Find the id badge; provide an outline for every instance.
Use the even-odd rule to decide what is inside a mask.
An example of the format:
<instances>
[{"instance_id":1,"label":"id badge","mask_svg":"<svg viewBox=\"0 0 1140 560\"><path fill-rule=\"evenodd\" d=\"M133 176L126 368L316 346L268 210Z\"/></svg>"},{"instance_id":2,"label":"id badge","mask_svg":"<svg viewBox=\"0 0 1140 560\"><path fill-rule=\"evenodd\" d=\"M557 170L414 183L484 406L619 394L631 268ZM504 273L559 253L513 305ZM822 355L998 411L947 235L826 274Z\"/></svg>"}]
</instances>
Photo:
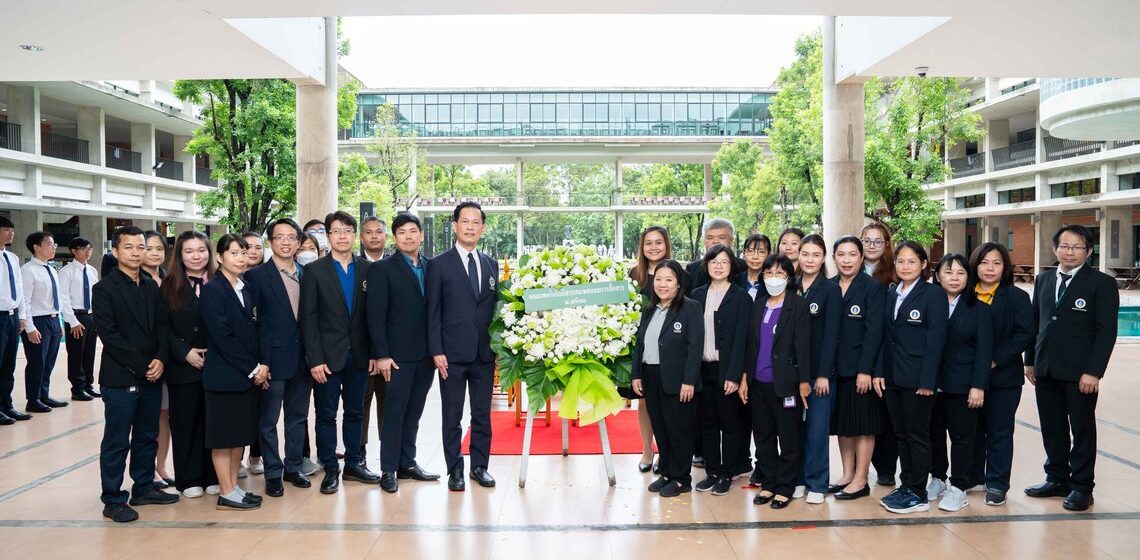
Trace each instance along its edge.
<instances>
[{"instance_id":1,"label":"id badge","mask_svg":"<svg viewBox=\"0 0 1140 560\"><path fill-rule=\"evenodd\" d=\"M138 386L130 386L126 389L129 394L133 394L138 393L139 389Z\"/></svg>"},{"instance_id":2,"label":"id badge","mask_svg":"<svg viewBox=\"0 0 1140 560\"><path fill-rule=\"evenodd\" d=\"M788 409L795 408L796 404L796 397L792 396L784 398L783 403L783 408Z\"/></svg>"}]
</instances>

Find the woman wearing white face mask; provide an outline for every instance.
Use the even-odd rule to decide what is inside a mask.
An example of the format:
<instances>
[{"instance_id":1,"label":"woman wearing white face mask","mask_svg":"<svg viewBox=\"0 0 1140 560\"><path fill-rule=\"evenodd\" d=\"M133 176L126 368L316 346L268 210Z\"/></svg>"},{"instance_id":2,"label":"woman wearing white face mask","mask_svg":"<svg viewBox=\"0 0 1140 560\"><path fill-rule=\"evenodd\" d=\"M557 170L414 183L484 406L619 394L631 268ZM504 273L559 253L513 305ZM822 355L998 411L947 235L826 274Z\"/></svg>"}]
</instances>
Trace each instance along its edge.
<instances>
[{"instance_id":1,"label":"woman wearing white face mask","mask_svg":"<svg viewBox=\"0 0 1140 560\"><path fill-rule=\"evenodd\" d=\"M761 491L752 501L756 506L771 502L772 509L782 509L788 505L801 469L801 430L803 410L810 390L810 324L808 304L803 298L786 289L795 272L791 260L780 254L768 256L762 268L766 294L759 294L753 305L746 343L745 370L738 392L743 402L753 401L752 410L753 428L757 445L757 467Z\"/></svg>"},{"instance_id":2,"label":"woman wearing white face mask","mask_svg":"<svg viewBox=\"0 0 1140 560\"><path fill-rule=\"evenodd\" d=\"M318 241L314 235L310 233L303 233L301 239L301 244L295 258L299 264L304 266L318 259L320 254Z\"/></svg>"}]
</instances>

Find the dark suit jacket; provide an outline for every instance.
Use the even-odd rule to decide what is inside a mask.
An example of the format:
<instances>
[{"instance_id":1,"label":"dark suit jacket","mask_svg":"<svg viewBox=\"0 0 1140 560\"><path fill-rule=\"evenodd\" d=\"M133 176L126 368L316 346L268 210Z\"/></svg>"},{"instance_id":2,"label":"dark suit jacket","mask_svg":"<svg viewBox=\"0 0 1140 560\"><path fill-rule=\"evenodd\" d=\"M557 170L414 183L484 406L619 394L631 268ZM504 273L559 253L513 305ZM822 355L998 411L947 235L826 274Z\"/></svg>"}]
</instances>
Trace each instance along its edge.
<instances>
[{"instance_id":1,"label":"dark suit jacket","mask_svg":"<svg viewBox=\"0 0 1140 560\"><path fill-rule=\"evenodd\" d=\"M325 363L331 371L336 372L345 368L351 353L354 367L367 370L371 352L367 321L367 307L365 281L369 264L365 258L354 256L353 308L350 316L346 306L336 268L341 266L330 254L305 266L302 275L299 320L304 349L308 357L310 368Z\"/></svg>"},{"instance_id":2,"label":"dark suit jacket","mask_svg":"<svg viewBox=\"0 0 1140 560\"><path fill-rule=\"evenodd\" d=\"M1016 286L1002 286L997 289L990 305L994 328L993 362L997 365L990 371L990 388L1006 388L1021 387L1025 383L1023 354L1027 351L1032 352L1035 340L1033 306L1027 293Z\"/></svg>"},{"instance_id":3,"label":"dark suit jacket","mask_svg":"<svg viewBox=\"0 0 1140 560\"><path fill-rule=\"evenodd\" d=\"M751 308L753 301L746 291L731 283L720 305L714 313L714 333L704 332L705 337L715 337L715 342L719 357L718 367L720 384L722 388L724 380L738 383L744 370L745 338L747 331ZM702 322L709 286L705 285L698 288L691 294L691 298L700 304L702 311Z\"/></svg>"},{"instance_id":4,"label":"dark suit jacket","mask_svg":"<svg viewBox=\"0 0 1140 560\"><path fill-rule=\"evenodd\" d=\"M232 286L222 273L218 272L201 290L201 303L202 317L208 333L209 344L202 375L203 389L219 392L238 392L247 390L254 385L249 376L259 364L261 359L257 325L257 302L253 290L247 284L242 291L243 303L238 297Z\"/></svg>"},{"instance_id":5,"label":"dark suit jacket","mask_svg":"<svg viewBox=\"0 0 1140 560\"><path fill-rule=\"evenodd\" d=\"M811 326L811 364L810 375L813 380L822 377L835 380L835 365L838 348L841 316L843 304L842 299L842 289L822 275L817 277L810 289L802 297L807 301Z\"/></svg>"},{"instance_id":6,"label":"dark suit jacket","mask_svg":"<svg viewBox=\"0 0 1140 560\"><path fill-rule=\"evenodd\" d=\"M371 265L368 274L369 295L368 300L369 331L371 337L373 358L391 358L397 362L418 361L428 357L427 344L427 309L425 296L427 274L430 267L430 260L420 254L419 261L423 267L425 279L423 293L415 275L402 254L398 252Z\"/></svg>"},{"instance_id":7,"label":"dark suit jacket","mask_svg":"<svg viewBox=\"0 0 1140 560\"><path fill-rule=\"evenodd\" d=\"M937 387L947 394L967 394L971 388L986 390L989 386L990 367L993 356L993 324L991 310L988 305L978 301L968 302L961 298L949 320L947 328L947 336L943 351L937 382Z\"/></svg>"},{"instance_id":8,"label":"dark suit jacket","mask_svg":"<svg viewBox=\"0 0 1140 560\"><path fill-rule=\"evenodd\" d=\"M697 392L701 390L700 366L704 340L703 307L700 303L685 297L680 310L668 309L658 340L661 380L663 391L666 395L679 395L682 384L692 385ZM644 351L645 333L652 316L661 310L651 306L647 311L643 311L634 348L631 379L642 379L644 375L642 362Z\"/></svg>"},{"instance_id":9,"label":"dark suit jacket","mask_svg":"<svg viewBox=\"0 0 1140 560\"><path fill-rule=\"evenodd\" d=\"M1094 269L1086 262L1070 281L1059 305L1055 301L1057 274L1053 271L1038 275L1034 288L1034 322L1037 328L1035 352L1027 352L1026 365L1033 365L1037 376L1075 382L1085 373L1101 378L1104 374L1116 340L1119 305L1119 295L1114 279Z\"/></svg>"},{"instance_id":10,"label":"dark suit jacket","mask_svg":"<svg viewBox=\"0 0 1140 560\"><path fill-rule=\"evenodd\" d=\"M168 309L155 281L140 273L138 285L119 269L115 268L93 287L92 303L96 332L103 345L99 384L111 387L128 387L145 382L146 369L153 359L168 363L169 329Z\"/></svg>"},{"instance_id":11,"label":"dark suit jacket","mask_svg":"<svg viewBox=\"0 0 1140 560\"><path fill-rule=\"evenodd\" d=\"M794 396L799 397L799 383L810 383L811 379L810 367L811 361L811 330L808 304L804 299L793 292L788 292L785 296L780 316L776 325L771 358L773 369L773 388L776 394L782 398ZM757 298L752 306L747 338L745 361L745 371L748 382L753 380L756 372L756 364L759 354L759 336L768 297L767 293L758 293Z\"/></svg>"},{"instance_id":12,"label":"dark suit jacket","mask_svg":"<svg viewBox=\"0 0 1140 560\"><path fill-rule=\"evenodd\" d=\"M886 337L884 348L884 370L882 374L890 386L912 389L923 388L933 390L937 388L937 375L946 338L948 319L948 298L941 287L919 279L904 300L895 318L894 311L897 299L897 293L894 288L888 288L884 308L884 318Z\"/></svg>"},{"instance_id":13,"label":"dark suit jacket","mask_svg":"<svg viewBox=\"0 0 1140 560\"><path fill-rule=\"evenodd\" d=\"M275 380L291 380L299 374L307 375L305 357L298 320L294 315L283 280L275 262L271 260L246 272L243 278L258 304L259 347L262 358L270 369L271 378ZM298 263L297 268L304 275L303 269Z\"/></svg>"},{"instance_id":14,"label":"dark suit jacket","mask_svg":"<svg viewBox=\"0 0 1140 560\"><path fill-rule=\"evenodd\" d=\"M202 381L202 370L193 367L184 360L192 348L207 348L207 332L201 317L200 298L187 281L178 313L171 312L169 316L170 322L169 350L170 358L166 365L163 377L168 385L182 385Z\"/></svg>"},{"instance_id":15,"label":"dark suit jacket","mask_svg":"<svg viewBox=\"0 0 1140 560\"><path fill-rule=\"evenodd\" d=\"M859 372L881 377L881 354L884 330L884 306L885 288L866 274L858 274L854 278L842 300L839 341L836 357L836 371L839 378L854 378ZM839 275L831 279L838 287Z\"/></svg>"},{"instance_id":16,"label":"dark suit jacket","mask_svg":"<svg viewBox=\"0 0 1140 560\"><path fill-rule=\"evenodd\" d=\"M461 259L457 250L453 247L434 259L433 264L426 275L427 311L427 343L429 356L444 355L450 363L489 362L494 358L490 345L488 329L493 319L494 307L497 300L498 274L497 262L482 252L477 253L481 264L480 291L476 295L468 280L466 264Z\"/></svg>"}]
</instances>

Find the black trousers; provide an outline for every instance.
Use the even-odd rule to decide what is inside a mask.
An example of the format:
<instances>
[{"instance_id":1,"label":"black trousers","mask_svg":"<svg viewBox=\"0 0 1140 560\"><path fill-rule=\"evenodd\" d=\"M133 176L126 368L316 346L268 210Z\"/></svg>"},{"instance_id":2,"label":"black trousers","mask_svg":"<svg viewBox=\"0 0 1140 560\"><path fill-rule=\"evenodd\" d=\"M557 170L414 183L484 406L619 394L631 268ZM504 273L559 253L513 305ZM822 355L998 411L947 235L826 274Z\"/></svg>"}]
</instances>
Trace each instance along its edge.
<instances>
[{"instance_id":1,"label":"black trousers","mask_svg":"<svg viewBox=\"0 0 1140 560\"><path fill-rule=\"evenodd\" d=\"M420 422L428 393L434 380L434 365L430 358L418 361L400 362L396 364L400 369L392 371L391 379L387 384L387 401L384 407L384 418L381 431L381 470L385 472L393 472L400 468L410 468L416 465L416 442Z\"/></svg>"},{"instance_id":2,"label":"black trousers","mask_svg":"<svg viewBox=\"0 0 1140 560\"><path fill-rule=\"evenodd\" d=\"M129 495L139 496L148 494L155 486L154 480L159 416L162 397L161 383L143 382L139 385L128 387L102 387L105 423L99 458L101 485L101 501L106 505L127 502ZM129 470L133 483L130 495L121 488L129 454Z\"/></svg>"},{"instance_id":3,"label":"black trousers","mask_svg":"<svg viewBox=\"0 0 1140 560\"><path fill-rule=\"evenodd\" d=\"M180 492L191 487L206 487L217 483L217 476L213 465L210 451L205 446L205 395L201 381L187 384L167 384L169 403L169 420L171 436L171 451L176 479L176 487Z\"/></svg>"},{"instance_id":4,"label":"black trousers","mask_svg":"<svg viewBox=\"0 0 1140 560\"><path fill-rule=\"evenodd\" d=\"M990 388L986 391L985 398L977 428L973 465L971 471L971 484L985 484L987 488L999 489L1004 492L1009 491L1014 447L1013 437L1016 413L1021 399L1022 386L1008 388Z\"/></svg>"},{"instance_id":5,"label":"black trousers","mask_svg":"<svg viewBox=\"0 0 1140 560\"><path fill-rule=\"evenodd\" d=\"M461 446L463 433L461 424L465 398L470 397L470 415L471 437L469 450L471 467L488 467L492 433L490 413L493 379L493 362L448 363L448 375L446 379L441 378L440 389L442 404L442 435L445 458L448 471L463 465Z\"/></svg>"},{"instance_id":6,"label":"black trousers","mask_svg":"<svg viewBox=\"0 0 1140 560\"><path fill-rule=\"evenodd\" d=\"M881 414L883 431L875 436L875 444L872 456L872 463L878 478L888 478L893 480L899 463L899 445L889 412ZM884 398L882 406L886 407Z\"/></svg>"},{"instance_id":7,"label":"black trousers","mask_svg":"<svg viewBox=\"0 0 1140 560\"><path fill-rule=\"evenodd\" d=\"M694 454L698 409L696 400L700 398L699 394L690 402L681 402L678 395L668 395L664 393L659 366L643 364L642 384L645 396L644 403L647 407L658 448L661 474L672 481L676 481L684 485L691 485L692 458Z\"/></svg>"},{"instance_id":8,"label":"black trousers","mask_svg":"<svg viewBox=\"0 0 1140 560\"><path fill-rule=\"evenodd\" d=\"M0 410L13 409L12 393L14 389L14 375L19 344L19 321L16 315L5 312L0 312Z\"/></svg>"},{"instance_id":9,"label":"black trousers","mask_svg":"<svg viewBox=\"0 0 1140 560\"><path fill-rule=\"evenodd\" d=\"M46 316L38 316L30 320L42 337L39 344L32 343L26 331L20 335L24 346L24 351L27 362L25 370L25 393L28 401L49 399L50 378L57 360L62 332L61 324L58 317Z\"/></svg>"},{"instance_id":10,"label":"black trousers","mask_svg":"<svg viewBox=\"0 0 1140 560\"><path fill-rule=\"evenodd\" d=\"M307 433L307 422L312 391L313 380L307 371L297 371L293 377L287 380L270 379L268 389L259 393L259 424L258 451L262 452L264 467L264 475L267 480L281 478L284 473L297 473L302 470L303 448ZM284 415L283 433L284 437L284 456L281 452L282 447L277 424Z\"/></svg>"},{"instance_id":11,"label":"black trousers","mask_svg":"<svg viewBox=\"0 0 1140 560\"><path fill-rule=\"evenodd\" d=\"M1073 490L1088 493L1093 492L1097 441L1095 410L1099 393L1084 394L1079 391L1078 383L1038 376L1035 388L1043 442L1046 453L1045 469L1047 480L1070 485Z\"/></svg>"},{"instance_id":12,"label":"black trousers","mask_svg":"<svg viewBox=\"0 0 1140 560\"><path fill-rule=\"evenodd\" d=\"M65 346L67 353L68 378L71 385L71 390L73 394L92 388L94 384L94 366L97 337L94 331L94 325L91 313L83 310L75 310L76 319L78 323L84 327L84 334L78 339L70 335L70 331L75 325L64 323Z\"/></svg>"},{"instance_id":13,"label":"black trousers","mask_svg":"<svg viewBox=\"0 0 1140 560\"><path fill-rule=\"evenodd\" d=\"M885 393L885 401L898 444L899 461L901 466L900 479L903 486L910 488L922 501L927 499L926 487L931 464L930 421L934 400L933 396L918 396L913 388L889 388Z\"/></svg>"},{"instance_id":14,"label":"black trousers","mask_svg":"<svg viewBox=\"0 0 1140 560\"><path fill-rule=\"evenodd\" d=\"M949 470L950 483L957 488L964 491L971 486L970 471L973 464L973 459L979 414L979 409L970 409L967 404L967 395L940 393L935 394L930 423L931 453L931 464L930 473L932 477L945 481ZM950 441L949 456L947 452L947 433Z\"/></svg>"},{"instance_id":15,"label":"black trousers","mask_svg":"<svg viewBox=\"0 0 1140 560\"><path fill-rule=\"evenodd\" d=\"M785 407L785 399L776 395L773 384L749 380L749 398L752 410L752 425L755 436L757 463L762 488L784 497L790 497L802 469L802 445L803 403L798 396L792 398L792 406Z\"/></svg>"},{"instance_id":16,"label":"black trousers","mask_svg":"<svg viewBox=\"0 0 1140 560\"><path fill-rule=\"evenodd\" d=\"M361 444L361 454L365 456L365 452L370 422L370 413L374 400L376 404L375 411L377 434L378 438L382 435L387 385L381 375L369 375L365 389L363 409L363 418Z\"/></svg>"},{"instance_id":17,"label":"black trousers","mask_svg":"<svg viewBox=\"0 0 1140 560\"><path fill-rule=\"evenodd\" d=\"M739 431L738 456L735 473L744 473L752 471L753 467L753 442L752 419L751 404L739 403L739 397L737 397L738 405L738 421Z\"/></svg>"},{"instance_id":18,"label":"black trousers","mask_svg":"<svg viewBox=\"0 0 1140 560\"><path fill-rule=\"evenodd\" d=\"M703 389L698 393L702 448L702 453L706 463L706 471L709 476L731 477L736 474L739 460L740 430L739 424L741 401L736 393L725 395L718 370L719 362L703 362L701 366Z\"/></svg>"}]
</instances>

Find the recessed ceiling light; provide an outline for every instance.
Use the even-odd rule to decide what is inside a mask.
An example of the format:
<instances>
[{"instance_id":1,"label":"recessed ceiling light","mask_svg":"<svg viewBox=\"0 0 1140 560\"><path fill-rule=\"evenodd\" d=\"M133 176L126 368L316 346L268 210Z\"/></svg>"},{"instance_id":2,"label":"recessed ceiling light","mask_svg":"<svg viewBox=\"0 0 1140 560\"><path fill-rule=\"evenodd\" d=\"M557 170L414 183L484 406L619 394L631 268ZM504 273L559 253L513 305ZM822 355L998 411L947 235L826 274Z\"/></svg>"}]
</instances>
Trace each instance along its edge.
<instances>
[{"instance_id":1,"label":"recessed ceiling light","mask_svg":"<svg viewBox=\"0 0 1140 560\"><path fill-rule=\"evenodd\" d=\"M31 52L42 52L46 50L45 48L37 45L29 44L21 44L17 46L23 50Z\"/></svg>"}]
</instances>

